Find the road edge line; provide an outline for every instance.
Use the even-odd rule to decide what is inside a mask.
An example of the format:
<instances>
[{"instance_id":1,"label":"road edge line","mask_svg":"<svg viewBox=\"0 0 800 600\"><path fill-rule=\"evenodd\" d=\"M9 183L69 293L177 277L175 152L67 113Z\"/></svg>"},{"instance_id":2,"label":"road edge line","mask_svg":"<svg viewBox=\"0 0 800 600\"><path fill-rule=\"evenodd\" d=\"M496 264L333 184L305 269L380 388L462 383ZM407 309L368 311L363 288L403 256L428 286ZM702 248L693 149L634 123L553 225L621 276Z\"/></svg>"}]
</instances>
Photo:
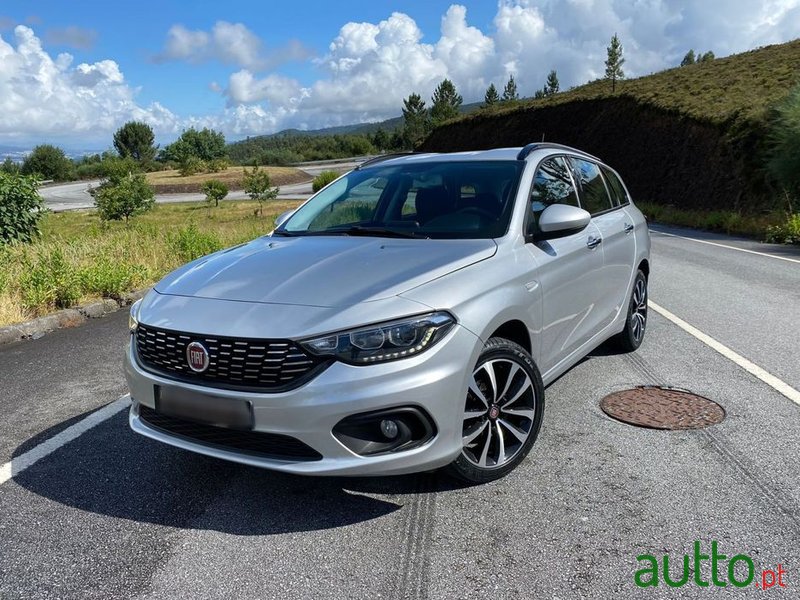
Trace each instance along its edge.
<instances>
[{"instance_id":1,"label":"road edge line","mask_svg":"<svg viewBox=\"0 0 800 600\"><path fill-rule=\"evenodd\" d=\"M664 232L652 229L649 229L650 232L660 235L682 239L695 242L724 248L752 254L800 264L800 260L752 250L705 240Z\"/></svg>"},{"instance_id":2,"label":"road edge line","mask_svg":"<svg viewBox=\"0 0 800 600\"><path fill-rule=\"evenodd\" d=\"M130 406L130 395L126 395L94 412L81 420L26 452L14 458L0 467L0 485L2 485L26 469L102 422L112 417L121 411Z\"/></svg>"},{"instance_id":3,"label":"road edge line","mask_svg":"<svg viewBox=\"0 0 800 600\"><path fill-rule=\"evenodd\" d=\"M714 350L730 360L754 376L774 389L800 407L800 392L765 370L716 340L652 301L648 299L648 306L653 310Z\"/></svg>"}]
</instances>

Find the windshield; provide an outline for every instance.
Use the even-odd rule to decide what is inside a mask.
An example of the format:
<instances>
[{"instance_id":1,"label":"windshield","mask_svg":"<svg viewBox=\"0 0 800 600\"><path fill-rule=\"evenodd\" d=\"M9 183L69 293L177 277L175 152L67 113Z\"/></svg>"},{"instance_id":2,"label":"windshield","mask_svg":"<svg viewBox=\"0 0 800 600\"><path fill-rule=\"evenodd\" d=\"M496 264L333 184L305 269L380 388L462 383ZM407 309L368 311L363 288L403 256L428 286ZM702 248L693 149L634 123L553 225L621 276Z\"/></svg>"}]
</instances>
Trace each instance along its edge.
<instances>
[{"instance_id":1,"label":"windshield","mask_svg":"<svg viewBox=\"0 0 800 600\"><path fill-rule=\"evenodd\" d=\"M404 163L397 165L378 165L350 172L324 189L300 208L276 231L275 235L372 235L389 237L450 238L494 238L503 236L507 230L518 180L524 166L523 161L465 161L461 162L444 162Z\"/></svg>"}]
</instances>

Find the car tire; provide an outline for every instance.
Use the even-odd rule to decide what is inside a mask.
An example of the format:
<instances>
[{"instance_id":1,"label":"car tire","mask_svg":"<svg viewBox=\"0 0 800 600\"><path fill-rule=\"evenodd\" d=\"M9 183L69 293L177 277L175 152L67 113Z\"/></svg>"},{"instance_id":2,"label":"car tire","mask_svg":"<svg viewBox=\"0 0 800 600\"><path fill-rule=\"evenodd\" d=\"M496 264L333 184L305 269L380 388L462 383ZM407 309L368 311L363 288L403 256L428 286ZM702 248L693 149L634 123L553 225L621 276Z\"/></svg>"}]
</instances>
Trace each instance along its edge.
<instances>
[{"instance_id":1,"label":"car tire","mask_svg":"<svg viewBox=\"0 0 800 600\"><path fill-rule=\"evenodd\" d=\"M522 462L535 442L542 422L544 409L544 389L540 373L529 353L517 343L501 338L492 338L485 344L475 367L463 407L462 421L458 425L462 432L462 451L456 460L447 467L449 474L460 480L472 483L484 483L503 477Z\"/></svg>"},{"instance_id":2,"label":"car tire","mask_svg":"<svg viewBox=\"0 0 800 600\"><path fill-rule=\"evenodd\" d=\"M627 312L626 324L622 332L615 336L612 340L615 347L622 352L632 352L638 349L642 342L646 331L648 311L647 305L648 295L648 280L643 271L638 270L635 277Z\"/></svg>"}]
</instances>

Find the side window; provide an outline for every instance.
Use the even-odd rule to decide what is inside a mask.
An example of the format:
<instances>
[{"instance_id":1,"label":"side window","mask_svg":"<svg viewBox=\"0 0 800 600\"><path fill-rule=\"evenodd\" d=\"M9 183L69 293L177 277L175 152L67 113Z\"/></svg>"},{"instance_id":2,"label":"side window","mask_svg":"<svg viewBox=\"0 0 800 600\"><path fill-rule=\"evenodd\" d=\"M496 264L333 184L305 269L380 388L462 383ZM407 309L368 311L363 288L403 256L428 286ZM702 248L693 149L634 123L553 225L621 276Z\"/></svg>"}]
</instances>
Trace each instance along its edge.
<instances>
[{"instance_id":1,"label":"side window","mask_svg":"<svg viewBox=\"0 0 800 600\"><path fill-rule=\"evenodd\" d=\"M602 176L599 167L595 164L582 159L571 158L576 176L579 182L581 203L583 208L593 215L608 209L613 208Z\"/></svg>"},{"instance_id":2,"label":"side window","mask_svg":"<svg viewBox=\"0 0 800 600\"><path fill-rule=\"evenodd\" d=\"M612 203L616 206L628 204L629 200L624 187L615 173L609 169L603 166L600 167L608 185L609 192L612 198Z\"/></svg>"},{"instance_id":3,"label":"side window","mask_svg":"<svg viewBox=\"0 0 800 600\"><path fill-rule=\"evenodd\" d=\"M341 180L333 186L343 185L342 192L338 199L314 218L308 226L308 230L320 230L341 225L347 225L371 220L374 216L377 206L387 182L386 178L380 177L374 177L361 182L348 190L346 189L346 180Z\"/></svg>"},{"instance_id":4,"label":"side window","mask_svg":"<svg viewBox=\"0 0 800 600\"><path fill-rule=\"evenodd\" d=\"M534 226L537 222L540 215L550 204L566 204L574 206L579 206L576 193L572 179L570 175L568 166L564 158L556 157L542 161L535 174L531 191L530 206ZM530 229L535 230L535 226Z\"/></svg>"}]
</instances>

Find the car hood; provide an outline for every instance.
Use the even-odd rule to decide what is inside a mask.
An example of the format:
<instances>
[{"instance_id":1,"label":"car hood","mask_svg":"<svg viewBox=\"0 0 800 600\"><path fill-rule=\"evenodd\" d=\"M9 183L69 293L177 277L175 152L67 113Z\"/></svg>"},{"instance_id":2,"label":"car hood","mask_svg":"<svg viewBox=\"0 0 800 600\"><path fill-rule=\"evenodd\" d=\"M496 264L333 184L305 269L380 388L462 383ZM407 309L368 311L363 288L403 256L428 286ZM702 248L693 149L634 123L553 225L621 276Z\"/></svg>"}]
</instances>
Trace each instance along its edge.
<instances>
[{"instance_id":1,"label":"car hood","mask_svg":"<svg viewBox=\"0 0 800 600\"><path fill-rule=\"evenodd\" d=\"M289 304L324 307L340 307L394 296L452 272L493 256L498 248L492 239L467 240L400 239L346 236L302 236L293 238L266 237L198 259L173 272L154 287L161 294L261 303Z\"/></svg>"}]
</instances>

